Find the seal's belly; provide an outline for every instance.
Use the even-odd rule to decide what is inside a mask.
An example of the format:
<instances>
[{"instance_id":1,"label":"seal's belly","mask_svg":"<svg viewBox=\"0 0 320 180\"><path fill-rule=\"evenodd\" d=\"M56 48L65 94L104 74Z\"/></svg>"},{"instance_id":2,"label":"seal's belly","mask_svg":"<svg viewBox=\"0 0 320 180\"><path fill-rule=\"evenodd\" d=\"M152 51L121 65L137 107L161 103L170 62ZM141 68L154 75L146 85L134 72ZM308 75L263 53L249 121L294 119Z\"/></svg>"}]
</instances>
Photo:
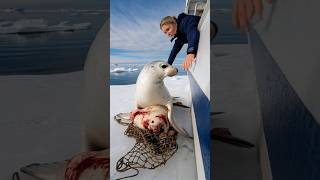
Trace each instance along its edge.
<instances>
[{"instance_id":1,"label":"seal's belly","mask_svg":"<svg viewBox=\"0 0 320 180\"><path fill-rule=\"evenodd\" d=\"M139 88L137 89L138 93L136 95L136 102L139 108L144 108L149 106L162 105L166 106L167 104L171 102L171 97L168 91L164 86L160 86L152 88L147 88L144 86L141 87L143 88Z\"/></svg>"},{"instance_id":2,"label":"seal's belly","mask_svg":"<svg viewBox=\"0 0 320 180\"><path fill-rule=\"evenodd\" d=\"M171 99L169 95L169 97L167 96L155 95L151 97L149 96L150 97L146 96L143 96L139 98L137 98L137 104L139 107L140 108L144 108L150 106L162 105L166 106L170 101Z\"/></svg>"}]
</instances>

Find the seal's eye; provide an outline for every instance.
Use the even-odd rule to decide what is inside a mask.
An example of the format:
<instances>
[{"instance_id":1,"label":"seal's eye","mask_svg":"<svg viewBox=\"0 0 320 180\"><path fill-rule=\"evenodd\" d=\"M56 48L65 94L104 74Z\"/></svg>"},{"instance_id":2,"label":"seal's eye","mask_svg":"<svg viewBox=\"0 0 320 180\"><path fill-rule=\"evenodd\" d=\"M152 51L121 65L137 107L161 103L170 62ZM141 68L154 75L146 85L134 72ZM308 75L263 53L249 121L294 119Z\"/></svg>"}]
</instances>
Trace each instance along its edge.
<instances>
[{"instance_id":1,"label":"seal's eye","mask_svg":"<svg viewBox=\"0 0 320 180\"><path fill-rule=\"evenodd\" d=\"M162 68L164 69L168 67L168 65L163 64L165 65L161 65L161 69Z\"/></svg>"}]
</instances>

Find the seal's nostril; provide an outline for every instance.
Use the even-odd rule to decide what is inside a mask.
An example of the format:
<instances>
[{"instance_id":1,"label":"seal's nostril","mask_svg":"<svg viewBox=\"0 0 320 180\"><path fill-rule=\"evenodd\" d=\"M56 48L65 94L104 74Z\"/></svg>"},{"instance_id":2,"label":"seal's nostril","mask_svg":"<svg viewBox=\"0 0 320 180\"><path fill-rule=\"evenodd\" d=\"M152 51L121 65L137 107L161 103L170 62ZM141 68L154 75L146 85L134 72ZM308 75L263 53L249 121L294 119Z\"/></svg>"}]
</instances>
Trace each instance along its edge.
<instances>
[{"instance_id":1,"label":"seal's nostril","mask_svg":"<svg viewBox=\"0 0 320 180\"><path fill-rule=\"evenodd\" d=\"M178 68L176 68L176 72L178 73Z\"/></svg>"}]
</instances>

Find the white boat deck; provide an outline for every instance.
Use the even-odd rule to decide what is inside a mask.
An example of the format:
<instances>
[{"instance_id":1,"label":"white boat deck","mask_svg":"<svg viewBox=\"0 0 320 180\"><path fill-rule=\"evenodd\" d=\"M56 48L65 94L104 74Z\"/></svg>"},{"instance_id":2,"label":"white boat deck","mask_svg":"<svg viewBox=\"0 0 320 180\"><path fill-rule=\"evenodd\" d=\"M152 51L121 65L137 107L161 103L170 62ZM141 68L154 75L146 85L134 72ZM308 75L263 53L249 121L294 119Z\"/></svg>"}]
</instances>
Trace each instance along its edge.
<instances>
[{"instance_id":1,"label":"white boat deck","mask_svg":"<svg viewBox=\"0 0 320 180\"><path fill-rule=\"evenodd\" d=\"M211 172L214 180L236 180L234 179L241 180L262 180L260 168L259 156L258 152L257 147L249 149L239 147L215 141L214 140L212 146L213 162Z\"/></svg>"},{"instance_id":2,"label":"white boat deck","mask_svg":"<svg viewBox=\"0 0 320 180\"><path fill-rule=\"evenodd\" d=\"M215 116L211 126L216 127L223 127L229 129L233 136L246 140L256 145L254 148L248 149L235 146L216 141L212 141L212 155L213 162L211 170L212 176L214 180L262 180L259 156L259 148L261 119L260 115L253 62L250 48L247 44L231 45L214 45L211 53L215 55L211 69L213 72L211 91L213 95L214 102L211 108L215 112L224 112L226 113Z\"/></svg>"}]
</instances>

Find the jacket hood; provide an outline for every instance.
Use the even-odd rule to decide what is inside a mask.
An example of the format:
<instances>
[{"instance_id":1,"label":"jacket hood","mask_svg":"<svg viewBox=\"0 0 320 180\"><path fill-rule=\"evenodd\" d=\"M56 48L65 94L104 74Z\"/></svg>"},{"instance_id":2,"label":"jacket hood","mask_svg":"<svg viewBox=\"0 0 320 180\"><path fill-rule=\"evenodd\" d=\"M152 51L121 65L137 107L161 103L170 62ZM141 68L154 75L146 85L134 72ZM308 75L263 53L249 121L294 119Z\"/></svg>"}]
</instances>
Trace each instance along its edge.
<instances>
[{"instance_id":1,"label":"jacket hood","mask_svg":"<svg viewBox=\"0 0 320 180\"><path fill-rule=\"evenodd\" d=\"M178 15L177 22L178 27L182 19L186 16L188 15L184 13L182 13Z\"/></svg>"}]
</instances>

